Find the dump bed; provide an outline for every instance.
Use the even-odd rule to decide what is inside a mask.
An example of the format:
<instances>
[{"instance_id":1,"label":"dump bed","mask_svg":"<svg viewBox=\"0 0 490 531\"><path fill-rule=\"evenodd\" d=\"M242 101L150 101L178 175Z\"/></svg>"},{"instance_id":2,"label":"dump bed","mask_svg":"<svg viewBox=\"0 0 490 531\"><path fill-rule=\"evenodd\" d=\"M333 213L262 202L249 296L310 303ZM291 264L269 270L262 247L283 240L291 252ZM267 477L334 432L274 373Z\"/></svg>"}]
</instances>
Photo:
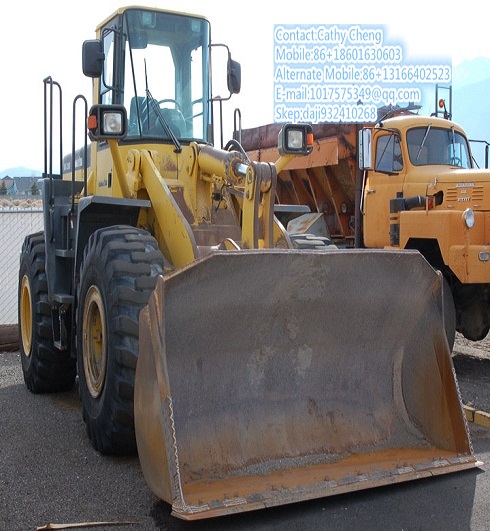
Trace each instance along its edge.
<instances>
[{"instance_id":1,"label":"dump bed","mask_svg":"<svg viewBox=\"0 0 490 531\"><path fill-rule=\"evenodd\" d=\"M357 131L361 126L354 124L318 124L312 126L315 140L312 153L307 157L301 157L294 159L279 173L276 191L276 203L286 205L307 205L311 212L322 212L327 225L328 232L334 240L349 244L354 244L355 228L355 206L357 166ZM243 130L241 136L243 146L252 160L257 161L273 162L278 159L277 142L280 124L270 124Z\"/></svg>"}]
</instances>

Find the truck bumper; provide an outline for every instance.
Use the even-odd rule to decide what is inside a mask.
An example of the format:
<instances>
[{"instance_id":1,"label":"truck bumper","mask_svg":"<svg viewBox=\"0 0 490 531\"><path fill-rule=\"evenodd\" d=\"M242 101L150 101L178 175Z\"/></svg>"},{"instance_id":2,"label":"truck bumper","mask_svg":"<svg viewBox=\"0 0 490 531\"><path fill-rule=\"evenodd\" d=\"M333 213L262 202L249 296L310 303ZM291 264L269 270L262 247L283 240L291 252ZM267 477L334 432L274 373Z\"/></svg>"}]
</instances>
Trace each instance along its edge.
<instances>
[{"instance_id":1,"label":"truck bumper","mask_svg":"<svg viewBox=\"0 0 490 531\"><path fill-rule=\"evenodd\" d=\"M462 283L490 283L490 246L486 245L452 245L449 250L449 261L448 265L457 276Z\"/></svg>"}]
</instances>

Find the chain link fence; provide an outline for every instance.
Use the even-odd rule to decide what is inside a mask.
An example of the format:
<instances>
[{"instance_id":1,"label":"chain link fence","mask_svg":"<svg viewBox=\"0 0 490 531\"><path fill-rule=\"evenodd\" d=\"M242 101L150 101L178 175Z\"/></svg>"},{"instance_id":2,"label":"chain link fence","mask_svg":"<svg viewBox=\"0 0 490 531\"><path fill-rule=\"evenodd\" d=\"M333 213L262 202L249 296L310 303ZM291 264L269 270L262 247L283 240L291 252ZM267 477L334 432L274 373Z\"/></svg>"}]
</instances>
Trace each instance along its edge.
<instances>
[{"instance_id":1,"label":"chain link fence","mask_svg":"<svg viewBox=\"0 0 490 531\"><path fill-rule=\"evenodd\" d=\"M26 235L43 230L43 214L41 209L24 210L0 209L0 326L17 324L18 319L17 312L17 293L20 249Z\"/></svg>"}]
</instances>

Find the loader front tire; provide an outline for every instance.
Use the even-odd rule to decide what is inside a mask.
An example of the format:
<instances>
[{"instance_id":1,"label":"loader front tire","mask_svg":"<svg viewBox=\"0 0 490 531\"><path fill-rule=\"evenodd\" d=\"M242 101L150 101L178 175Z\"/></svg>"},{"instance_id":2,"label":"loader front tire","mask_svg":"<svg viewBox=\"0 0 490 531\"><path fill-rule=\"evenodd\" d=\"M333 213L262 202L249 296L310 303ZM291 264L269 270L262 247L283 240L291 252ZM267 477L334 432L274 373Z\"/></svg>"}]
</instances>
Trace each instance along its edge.
<instances>
[{"instance_id":1,"label":"loader front tire","mask_svg":"<svg viewBox=\"0 0 490 531\"><path fill-rule=\"evenodd\" d=\"M85 249L81 265L77 312L77 357L80 397L88 435L95 449L104 454L133 454L136 450L133 404L135 369L138 355L139 312L146 304L156 284L157 277L163 273L163 256L156 241L147 231L126 226L116 226L97 230L91 235Z\"/></svg>"},{"instance_id":2,"label":"loader front tire","mask_svg":"<svg viewBox=\"0 0 490 531\"><path fill-rule=\"evenodd\" d=\"M59 392L71 389L74 385L76 374L76 362L69 353L58 350L54 345L51 307L48 301L47 279L45 268L45 257L46 251L43 231L26 236L21 252L20 260L18 294L18 313L20 353L24 380L27 387L33 393Z\"/></svg>"}]
</instances>

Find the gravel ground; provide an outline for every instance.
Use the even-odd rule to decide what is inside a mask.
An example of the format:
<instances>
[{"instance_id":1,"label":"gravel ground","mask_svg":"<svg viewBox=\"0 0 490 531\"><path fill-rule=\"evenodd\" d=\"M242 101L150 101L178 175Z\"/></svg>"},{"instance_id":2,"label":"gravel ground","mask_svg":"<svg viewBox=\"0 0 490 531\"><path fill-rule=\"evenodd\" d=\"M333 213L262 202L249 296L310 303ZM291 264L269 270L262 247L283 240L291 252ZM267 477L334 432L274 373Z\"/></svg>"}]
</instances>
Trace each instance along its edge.
<instances>
[{"instance_id":1,"label":"gravel ground","mask_svg":"<svg viewBox=\"0 0 490 531\"><path fill-rule=\"evenodd\" d=\"M145 481L137 458L104 456L94 451L86 434L76 387L67 393L36 395L28 392L23 382L18 352L0 353L0 531L35 531L36 527L50 523L117 522L114 526L97 526L89 528L99 531L307 531L325 530L346 531L410 530L431 531L489 531L490 497L490 429L471 423L469 428L477 459L485 463L477 469L342 495L199 522L184 522L171 516L169 506L152 494ZM122 522L137 522L133 525L123 525Z\"/></svg>"},{"instance_id":2,"label":"gravel ground","mask_svg":"<svg viewBox=\"0 0 490 531\"><path fill-rule=\"evenodd\" d=\"M459 334L457 335L453 351L453 359L464 405L473 407L478 410L490 413L490 335L483 340L478 342L468 341Z\"/></svg>"},{"instance_id":3,"label":"gravel ground","mask_svg":"<svg viewBox=\"0 0 490 531\"><path fill-rule=\"evenodd\" d=\"M476 358L485 360L490 360L490 334L481 341L474 342L466 339L460 334L456 332L456 338L454 348L454 352Z\"/></svg>"}]
</instances>

